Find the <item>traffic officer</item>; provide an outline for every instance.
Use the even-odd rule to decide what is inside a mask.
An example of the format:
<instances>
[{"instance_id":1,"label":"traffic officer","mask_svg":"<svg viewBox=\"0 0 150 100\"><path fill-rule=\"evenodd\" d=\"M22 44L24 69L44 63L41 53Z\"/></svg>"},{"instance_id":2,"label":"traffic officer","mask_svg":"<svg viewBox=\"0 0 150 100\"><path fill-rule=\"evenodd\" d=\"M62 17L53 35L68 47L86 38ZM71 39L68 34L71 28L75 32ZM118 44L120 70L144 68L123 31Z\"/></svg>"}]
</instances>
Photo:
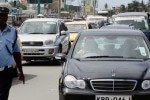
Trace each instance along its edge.
<instances>
[{"instance_id":1,"label":"traffic officer","mask_svg":"<svg viewBox=\"0 0 150 100\"><path fill-rule=\"evenodd\" d=\"M12 27L6 24L8 18L8 14L11 6L7 3L0 3L0 100L8 100L9 92L9 91L11 87L13 76L13 70L14 72L12 65L14 62L15 60L18 69L20 73L19 76L19 80L23 81L24 84L25 80L24 74L22 68L21 60L21 56L20 49L17 43L17 31Z\"/></svg>"}]
</instances>

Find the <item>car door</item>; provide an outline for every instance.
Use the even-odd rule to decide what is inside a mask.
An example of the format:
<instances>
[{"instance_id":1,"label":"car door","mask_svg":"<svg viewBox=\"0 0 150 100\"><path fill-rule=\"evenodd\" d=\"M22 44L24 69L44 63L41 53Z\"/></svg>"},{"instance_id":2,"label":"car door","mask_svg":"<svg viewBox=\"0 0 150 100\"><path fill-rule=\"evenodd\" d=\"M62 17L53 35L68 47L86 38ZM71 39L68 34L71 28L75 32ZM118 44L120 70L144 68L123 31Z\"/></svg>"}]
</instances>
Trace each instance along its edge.
<instances>
[{"instance_id":1,"label":"car door","mask_svg":"<svg viewBox=\"0 0 150 100\"><path fill-rule=\"evenodd\" d=\"M58 24L59 27L58 32L59 30L59 35L57 37L56 43L59 47L58 53L59 52L64 53L68 53L69 47L69 40L67 32L67 27L63 24L65 23L59 22L59 26Z\"/></svg>"},{"instance_id":2,"label":"car door","mask_svg":"<svg viewBox=\"0 0 150 100\"><path fill-rule=\"evenodd\" d=\"M67 32L68 29L67 28L63 22L61 22L60 27L61 36L63 37L62 40L61 44L62 42L62 53L67 53L69 49L69 34Z\"/></svg>"}]
</instances>

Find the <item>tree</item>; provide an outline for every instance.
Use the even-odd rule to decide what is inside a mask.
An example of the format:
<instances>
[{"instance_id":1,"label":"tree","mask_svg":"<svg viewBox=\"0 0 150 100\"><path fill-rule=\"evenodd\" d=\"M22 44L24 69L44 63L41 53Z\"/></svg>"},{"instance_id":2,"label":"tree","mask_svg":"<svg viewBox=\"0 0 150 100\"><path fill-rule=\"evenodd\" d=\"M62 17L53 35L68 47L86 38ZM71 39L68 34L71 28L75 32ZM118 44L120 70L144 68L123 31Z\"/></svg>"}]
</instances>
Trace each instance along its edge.
<instances>
[{"instance_id":1,"label":"tree","mask_svg":"<svg viewBox=\"0 0 150 100\"><path fill-rule=\"evenodd\" d=\"M140 8L140 3L138 1L134 0L132 3L133 11L137 11L137 12L141 10L139 10Z\"/></svg>"},{"instance_id":2,"label":"tree","mask_svg":"<svg viewBox=\"0 0 150 100\"><path fill-rule=\"evenodd\" d=\"M133 11L137 12L140 11L140 3L138 1L134 0L133 2L128 4L128 11L131 12L135 12Z\"/></svg>"},{"instance_id":3,"label":"tree","mask_svg":"<svg viewBox=\"0 0 150 100\"><path fill-rule=\"evenodd\" d=\"M150 11L150 0L147 2L146 10L147 8L147 11Z\"/></svg>"},{"instance_id":4,"label":"tree","mask_svg":"<svg viewBox=\"0 0 150 100\"><path fill-rule=\"evenodd\" d=\"M9 2L12 7L20 8L21 6L21 5L20 1L15 1L17 2L10 1L12 2Z\"/></svg>"},{"instance_id":5,"label":"tree","mask_svg":"<svg viewBox=\"0 0 150 100\"><path fill-rule=\"evenodd\" d=\"M141 11L146 11L146 7L144 6L146 6L143 0L142 0L140 5L141 9Z\"/></svg>"},{"instance_id":6,"label":"tree","mask_svg":"<svg viewBox=\"0 0 150 100\"><path fill-rule=\"evenodd\" d=\"M133 11L132 4L133 3L129 3L127 9L128 13L129 12Z\"/></svg>"},{"instance_id":7,"label":"tree","mask_svg":"<svg viewBox=\"0 0 150 100\"><path fill-rule=\"evenodd\" d=\"M126 9L125 5L121 5L120 8L120 10L122 13L126 11Z\"/></svg>"},{"instance_id":8,"label":"tree","mask_svg":"<svg viewBox=\"0 0 150 100\"><path fill-rule=\"evenodd\" d=\"M105 7L106 10L108 10L108 4L106 3L104 7Z\"/></svg>"}]
</instances>

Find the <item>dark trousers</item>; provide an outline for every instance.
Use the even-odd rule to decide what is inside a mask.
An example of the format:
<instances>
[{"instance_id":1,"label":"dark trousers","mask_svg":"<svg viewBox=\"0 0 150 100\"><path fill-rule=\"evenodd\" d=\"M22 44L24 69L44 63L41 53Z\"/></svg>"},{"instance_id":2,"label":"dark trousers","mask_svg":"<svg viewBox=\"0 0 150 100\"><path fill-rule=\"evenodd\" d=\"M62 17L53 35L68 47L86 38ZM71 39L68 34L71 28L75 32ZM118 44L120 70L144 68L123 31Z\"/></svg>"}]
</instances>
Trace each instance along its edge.
<instances>
[{"instance_id":1,"label":"dark trousers","mask_svg":"<svg viewBox=\"0 0 150 100\"><path fill-rule=\"evenodd\" d=\"M9 92L10 89L12 84L13 74L13 68L5 68L5 70L1 72L0 73L0 100L8 100Z\"/></svg>"}]
</instances>

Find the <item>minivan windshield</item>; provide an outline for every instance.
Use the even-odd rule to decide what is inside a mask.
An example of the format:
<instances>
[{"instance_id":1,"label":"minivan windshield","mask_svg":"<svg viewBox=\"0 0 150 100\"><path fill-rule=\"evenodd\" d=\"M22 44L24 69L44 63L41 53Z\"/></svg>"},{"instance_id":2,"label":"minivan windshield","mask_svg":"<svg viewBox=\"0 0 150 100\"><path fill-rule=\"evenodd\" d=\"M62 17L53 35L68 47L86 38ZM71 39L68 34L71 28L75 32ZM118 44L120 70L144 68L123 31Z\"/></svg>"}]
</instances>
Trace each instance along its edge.
<instances>
[{"instance_id":1,"label":"minivan windshield","mask_svg":"<svg viewBox=\"0 0 150 100\"><path fill-rule=\"evenodd\" d=\"M19 33L24 34L56 34L57 32L57 23L52 21L33 21L29 22L25 22L20 29L21 32Z\"/></svg>"},{"instance_id":2,"label":"minivan windshield","mask_svg":"<svg viewBox=\"0 0 150 100\"><path fill-rule=\"evenodd\" d=\"M101 35L91 36L86 35L79 37L79 38L75 47L73 54L73 58L79 58L77 59L84 58L115 58L132 59L149 59L150 57L150 53L147 45L143 37L139 36L99 36Z\"/></svg>"},{"instance_id":3,"label":"minivan windshield","mask_svg":"<svg viewBox=\"0 0 150 100\"><path fill-rule=\"evenodd\" d=\"M79 31L83 30L87 29L86 24L66 24L67 27L69 32L81 32Z\"/></svg>"},{"instance_id":4,"label":"minivan windshield","mask_svg":"<svg viewBox=\"0 0 150 100\"><path fill-rule=\"evenodd\" d=\"M143 17L135 17L129 16L131 17L116 17L114 21L116 22L114 23L120 24L131 25L138 29L143 30L149 30L150 29L149 26L148 21Z\"/></svg>"}]
</instances>

